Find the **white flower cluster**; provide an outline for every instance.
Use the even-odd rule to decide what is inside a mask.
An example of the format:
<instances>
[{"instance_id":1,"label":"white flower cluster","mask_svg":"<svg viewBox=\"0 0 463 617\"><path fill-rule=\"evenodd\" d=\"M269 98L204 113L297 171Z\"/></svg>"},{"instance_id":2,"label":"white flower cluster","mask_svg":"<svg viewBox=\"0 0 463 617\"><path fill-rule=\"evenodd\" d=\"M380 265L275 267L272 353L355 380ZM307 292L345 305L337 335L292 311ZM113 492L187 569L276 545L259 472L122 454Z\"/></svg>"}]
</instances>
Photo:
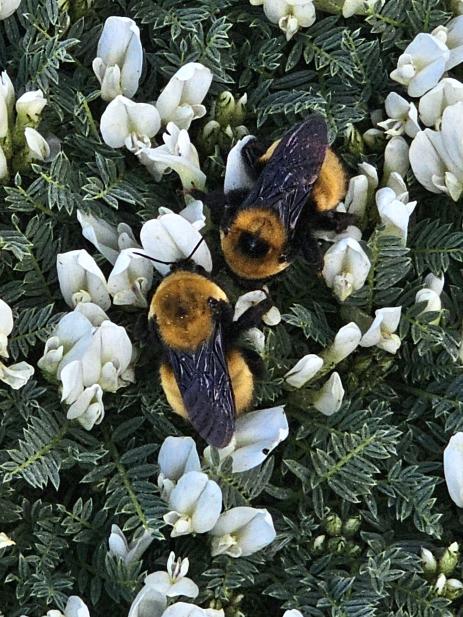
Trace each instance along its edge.
<instances>
[{"instance_id":1,"label":"white flower cluster","mask_svg":"<svg viewBox=\"0 0 463 617\"><path fill-rule=\"evenodd\" d=\"M12 310L6 302L0 299L0 380L14 389L18 389L24 386L30 378L34 372L34 368L25 361L8 366L2 360L9 358L8 347L8 338L13 329L13 317Z\"/></svg>"},{"instance_id":2,"label":"white flower cluster","mask_svg":"<svg viewBox=\"0 0 463 617\"><path fill-rule=\"evenodd\" d=\"M192 121L205 115L206 109L202 103L209 89L213 77L211 71L200 63L190 62L179 69L172 77L159 96L155 104L133 102L132 97L137 93L143 62L143 49L141 44L139 28L133 20L125 17L110 16L106 21L98 43L97 56L93 62L93 69L101 87L101 97L110 102L101 117L100 128L104 142L114 148L125 147L135 154L139 160L157 180L173 169L178 174L184 188L204 188L206 178L200 167L198 154L188 135L188 129ZM162 136L163 145L152 147L152 140L163 125L167 129Z\"/></svg>"},{"instance_id":3,"label":"white flower cluster","mask_svg":"<svg viewBox=\"0 0 463 617\"><path fill-rule=\"evenodd\" d=\"M429 192L446 194L456 202L463 192L463 155L459 145L463 136L463 84L447 74L463 61L463 14L452 19L446 26L440 26L431 33L419 33L399 58L397 67L391 74L391 78L406 87L409 97L421 99L416 105L393 91L386 97L385 106L388 118L377 125L385 131L386 137L392 140L401 140L402 159L408 158L415 177ZM413 138L409 148L404 136Z\"/></svg>"},{"instance_id":4,"label":"white flower cluster","mask_svg":"<svg viewBox=\"0 0 463 617\"><path fill-rule=\"evenodd\" d=\"M171 538L196 533L208 533L212 536L211 555L226 554L234 558L250 555L260 550L272 542L276 535L270 513L266 510L247 507L236 507L222 513L222 493L220 488L202 469L194 441L189 437L168 437L161 446L158 458L160 471L158 482L162 497L167 503L169 511L164 517L165 522L172 527ZM260 465L268 455L288 434L288 425L282 406L248 413L238 418L234 436L229 446L219 451L220 461L231 456L233 473L242 472ZM208 447L204 452L205 463L211 464L212 449Z\"/></svg>"},{"instance_id":5,"label":"white flower cluster","mask_svg":"<svg viewBox=\"0 0 463 617\"><path fill-rule=\"evenodd\" d=\"M64 315L46 343L44 353L37 363L47 378L61 382L62 392L62 401L69 405L67 419L75 419L87 430L100 423L104 417L103 392L114 392L134 381L134 375L132 366L133 352L132 344L124 328L111 322L101 307L90 302L79 302L73 311Z\"/></svg>"}]
</instances>

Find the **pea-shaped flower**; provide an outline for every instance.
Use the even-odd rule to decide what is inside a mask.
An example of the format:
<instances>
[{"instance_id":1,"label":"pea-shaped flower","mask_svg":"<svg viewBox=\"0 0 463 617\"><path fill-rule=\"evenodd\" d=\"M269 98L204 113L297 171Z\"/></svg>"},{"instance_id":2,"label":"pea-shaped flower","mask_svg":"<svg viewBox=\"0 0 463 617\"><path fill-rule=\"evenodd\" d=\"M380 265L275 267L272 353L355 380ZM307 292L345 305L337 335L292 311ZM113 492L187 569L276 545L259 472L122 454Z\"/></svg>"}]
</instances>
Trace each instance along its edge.
<instances>
[{"instance_id":1,"label":"pea-shaped flower","mask_svg":"<svg viewBox=\"0 0 463 617\"><path fill-rule=\"evenodd\" d=\"M61 292L66 303L73 309L80 302L92 302L99 305L103 310L107 310L111 304L105 277L93 258L88 253L85 249L81 249L59 254L57 256L57 271Z\"/></svg>"},{"instance_id":2,"label":"pea-shaped flower","mask_svg":"<svg viewBox=\"0 0 463 617\"><path fill-rule=\"evenodd\" d=\"M224 554L237 558L251 555L269 545L275 539L276 535L271 514L265 509L257 509L249 507L236 507L221 514L216 524L211 532L212 540L211 552L212 556Z\"/></svg>"},{"instance_id":3,"label":"pea-shaped flower","mask_svg":"<svg viewBox=\"0 0 463 617\"><path fill-rule=\"evenodd\" d=\"M289 431L288 423L283 406L259 410L241 415L237 420L235 432L229 445L225 448L218 450L221 461L230 455L232 461L232 472L237 473L249 470L263 463L267 457L281 442L287 438ZM204 451L205 460L210 461L210 445Z\"/></svg>"},{"instance_id":4,"label":"pea-shaped flower","mask_svg":"<svg viewBox=\"0 0 463 617\"><path fill-rule=\"evenodd\" d=\"M323 365L323 359L314 354L307 354L300 359L285 375L285 382L295 388L301 388L311 379L316 375Z\"/></svg>"},{"instance_id":5,"label":"pea-shaped flower","mask_svg":"<svg viewBox=\"0 0 463 617\"><path fill-rule=\"evenodd\" d=\"M399 325L401 316L401 307L387 307L375 311L375 318L367 331L363 336L360 342L360 346L367 347L376 346L389 353L395 354L401 345L401 338L395 333Z\"/></svg>"},{"instance_id":6,"label":"pea-shaped flower","mask_svg":"<svg viewBox=\"0 0 463 617\"><path fill-rule=\"evenodd\" d=\"M107 287L110 294L113 298L114 305L132 306L142 308L148 307L147 295L151 287L153 276L153 268L150 261L135 254L132 249L124 249L119 255L112 271L109 275Z\"/></svg>"},{"instance_id":7,"label":"pea-shaped flower","mask_svg":"<svg viewBox=\"0 0 463 617\"><path fill-rule=\"evenodd\" d=\"M186 576L189 568L189 562L188 558L183 559L179 558L176 561L174 552L170 552L167 564L167 571L159 571L149 574L145 579L145 586L148 586L158 591L168 597L186 596L195 599L199 593L199 588L191 579Z\"/></svg>"},{"instance_id":8,"label":"pea-shaped flower","mask_svg":"<svg viewBox=\"0 0 463 617\"><path fill-rule=\"evenodd\" d=\"M167 84L156 102L157 109L164 124L171 122L175 123L180 129L188 129L193 120L202 117L206 114L206 109L202 104L211 84L213 77L212 72L201 63L191 62L186 64L177 71Z\"/></svg>"},{"instance_id":9,"label":"pea-shaped flower","mask_svg":"<svg viewBox=\"0 0 463 617\"><path fill-rule=\"evenodd\" d=\"M191 471L181 477L169 497L168 506L170 510L164 517L165 522L173 527L170 537L176 537L193 533L205 533L211 530L217 521L222 507L222 495L220 487L205 474L197 471Z\"/></svg>"},{"instance_id":10,"label":"pea-shaped flower","mask_svg":"<svg viewBox=\"0 0 463 617\"><path fill-rule=\"evenodd\" d=\"M324 267L322 273L328 287L332 288L337 297L342 301L346 300L353 292L362 288L367 278L371 265L370 260L358 242L352 238L344 238L329 248L324 257Z\"/></svg>"},{"instance_id":11,"label":"pea-shaped flower","mask_svg":"<svg viewBox=\"0 0 463 617\"><path fill-rule=\"evenodd\" d=\"M412 97L420 97L436 85L439 81L446 69L446 65L450 55L448 47L438 38L427 33L419 33L415 38L408 46L399 58L397 67L390 75L392 79L407 87L408 94Z\"/></svg>"},{"instance_id":12,"label":"pea-shaped flower","mask_svg":"<svg viewBox=\"0 0 463 617\"><path fill-rule=\"evenodd\" d=\"M148 147L151 145L150 138L154 137L159 130L161 123L158 110L152 105L144 103L137 103L121 95L117 95L108 105L101 117L100 128L104 142L111 147L116 148L120 148L124 146L131 151L138 150L140 143Z\"/></svg>"},{"instance_id":13,"label":"pea-shaped flower","mask_svg":"<svg viewBox=\"0 0 463 617\"><path fill-rule=\"evenodd\" d=\"M312 401L313 406L324 415L329 416L337 412L341 407L345 392L341 379L338 373L334 372L314 397Z\"/></svg>"},{"instance_id":14,"label":"pea-shaped flower","mask_svg":"<svg viewBox=\"0 0 463 617\"><path fill-rule=\"evenodd\" d=\"M124 533L117 525L113 524L111 527L111 533L108 540L109 552L113 555L120 557L127 564L133 561L139 560L155 538L150 532L145 530L143 534L134 539L129 543L126 538Z\"/></svg>"},{"instance_id":15,"label":"pea-shaped flower","mask_svg":"<svg viewBox=\"0 0 463 617\"><path fill-rule=\"evenodd\" d=\"M179 437L169 436L164 441L160 449L158 456L158 464L160 469L160 473L158 477L158 484L164 499L168 499L170 494L178 481L185 473L192 471L201 471L201 465L194 440L190 437Z\"/></svg>"},{"instance_id":16,"label":"pea-shaped flower","mask_svg":"<svg viewBox=\"0 0 463 617\"><path fill-rule=\"evenodd\" d=\"M110 101L118 95L122 94L130 99L137 91L143 63L143 50L141 45L139 28L133 20L126 17L110 16L105 22L97 47L97 55L92 64L93 70L101 86L101 95L104 100Z\"/></svg>"},{"instance_id":17,"label":"pea-shaped flower","mask_svg":"<svg viewBox=\"0 0 463 617\"><path fill-rule=\"evenodd\" d=\"M305 28L310 26L315 22L316 16L313 0L264 0L263 7L266 17L273 23L278 24L279 28L284 32L288 41L295 35L300 28Z\"/></svg>"},{"instance_id":18,"label":"pea-shaped flower","mask_svg":"<svg viewBox=\"0 0 463 617\"><path fill-rule=\"evenodd\" d=\"M421 97L419 104L419 113L421 121L428 127L432 127L436 129L440 128L443 113L446 108L458 102L463 101L463 84L459 81L453 78L443 78L434 88Z\"/></svg>"}]
</instances>

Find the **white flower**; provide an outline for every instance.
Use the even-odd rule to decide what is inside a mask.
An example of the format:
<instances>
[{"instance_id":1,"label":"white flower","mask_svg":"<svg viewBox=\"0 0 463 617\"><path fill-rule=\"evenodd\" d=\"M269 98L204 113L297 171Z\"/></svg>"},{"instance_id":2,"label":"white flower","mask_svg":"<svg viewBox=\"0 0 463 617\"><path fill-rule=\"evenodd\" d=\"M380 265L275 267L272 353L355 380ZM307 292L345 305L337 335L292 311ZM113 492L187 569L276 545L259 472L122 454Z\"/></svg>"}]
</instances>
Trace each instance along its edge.
<instances>
[{"instance_id":1,"label":"white flower","mask_svg":"<svg viewBox=\"0 0 463 617\"><path fill-rule=\"evenodd\" d=\"M446 108L458 102L463 101L463 84L458 80L451 78L443 78L437 85L420 99L419 106L419 113L421 121L428 127L440 128L443 113Z\"/></svg>"},{"instance_id":2,"label":"white flower","mask_svg":"<svg viewBox=\"0 0 463 617\"><path fill-rule=\"evenodd\" d=\"M155 104L163 123L173 122L181 129L189 129L192 120L203 117L206 113L206 108L201 104L209 89L213 78L212 72L202 64L194 62L190 62L181 67L173 76L163 90Z\"/></svg>"},{"instance_id":3,"label":"white flower","mask_svg":"<svg viewBox=\"0 0 463 617\"><path fill-rule=\"evenodd\" d=\"M463 60L463 15L454 18L444 26L438 26L432 33L433 36L444 43L450 51L449 57L446 66L446 71L450 70L460 64Z\"/></svg>"},{"instance_id":4,"label":"white flower","mask_svg":"<svg viewBox=\"0 0 463 617\"><path fill-rule=\"evenodd\" d=\"M69 407L66 418L72 420L76 419L84 429L91 430L96 425L100 424L104 416L103 391L100 385L94 384L84 389L76 398ZM82 378L77 377L79 386ZM66 382L63 382L63 391L66 384ZM77 363L76 368L81 368ZM71 402L70 400L65 402ZM64 370L63 377L64 379Z\"/></svg>"},{"instance_id":5,"label":"white flower","mask_svg":"<svg viewBox=\"0 0 463 617\"><path fill-rule=\"evenodd\" d=\"M280 29L284 32L288 41L296 34L299 29L311 26L315 22L316 16L313 0L265 0L263 6L266 17L273 23L278 24Z\"/></svg>"},{"instance_id":6,"label":"white flower","mask_svg":"<svg viewBox=\"0 0 463 617\"><path fill-rule=\"evenodd\" d=\"M27 383L34 372L34 368L25 361L8 366L8 367L1 362L0 363L0 380L16 390L22 388Z\"/></svg>"},{"instance_id":7,"label":"white flower","mask_svg":"<svg viewBox=\"0 0 463 617\"><path fill-rule=\"evenodd\" d=\"M1 532L0 535L0 550L10 546L16 545L14 544L16 543L3 532Z\"/></svg>"},{"instance_id":8,"label":"white flower","mask_svg":"<svg viewBox=\"0 0 463 617\"><path fill-rule=\"evenodd\" d=\"M400 237L405 243L407 238L409 219L415 208L417 203L416 201L405 203L398 199L393 189L386 187L376 192L376 203L382 224L385 225L384 233L388 235Z\"/></svg>"},{"instance_id":9,"label":"white flower","mask_svg":"<svg viewBox=\"0 0 463 617\"><path fill-rule=\"evenodd\" d=\"M197 245L198 247L191 258L196 264L201 266L210 273L212 269L212 259L209 249L204 241L198 246L202 236L193 225L180 215L173 213L168 213L146 222L141 229L140 237L143 248L147 255L165 262L176 262L189 257ZM159 264L152 262L157 271L165 276L170 270L170 265Z\"/></svg>"},{"instance_id":10,"label":"white flower","mask_svg":"<svg viewBox=\"0 0 463 617\"><path fill-rule=\"evenodd\" d=\"M178 602L166 608L168 609L163 613L162 617L224 617L224 613L223 609L218 610L214 609L204 609L193 604L181 602ZM151 615L150 613L149 617L157 617L157 615Z\"/></svg>"},{"instance_id":11,"label":"white flower","mask_svg":"<svg viewBox=\"0 0 463 617\"><path fill-rule=\"evenodd\" d=\"M101 96L105 101L110 101L118 95L122 94L130 99L137 91L143 63L143 51L140 39L140 30L134 21L125 17L112 16L106 19L97 47L97 56L93 61L92 68L101 86Z\"/></svg>"},{"instance_id":12,"label":"white flower","mask_svg":"<svg viewBox=\"0 0 463 617\"><path fill-rule=\"evenodd\" d=\"M170 511L163 517L165 522L173 527L170 537L176 537L193 533L205 533L211 530L219 517L222 506L222 495L220 487L205 474L198 471L191 471L186 473L180 478L170 494L168 504Z\"/></svg>"},{"instance_id":13,"label":"white flower","mask_svg":"<svg viewBox=\"0 0 463 617\"><path fill-rule=\"evenodd\" d=\"M324 415L329 416L338 411L341 407L345 392L341 379L338 373L334 372L315 396L312 401L313 406Z\"/></svg>"},{"instance_id":14,"label":"white flower","mask_svg":"<svg viewBox=\"0 0 463 617\"><path fill-rule=\"evenodd\" d=\"M355 291L363 287L370 270L371 264L369 259L358 242L352 238L346 238L337 242L325 252L324 261L324 267L322 273L328 287L332 289L338 298L343 301Z\"/></svg>"},{"instance_id":15,"label":"white flower","mask_svg":"<svg viewBox=\"0 0 463 617\"><path fill-rule=\"evenodd\" d=\"M445 283L445 278L443 274L438 277L431 273L426 276L424 280L425 286L433 291L440 296L443 290Z\"/></svg>"},{"instance_id":16,"label":"white flower","mask_svg":"<svg viewBox=\"0 0 463 617\"><path fill-rule=\"evenodd\" d=\"M345 200L346 211L357 216L363 216L366 206L371 199L379 183L377 168L368 163L362 163L357 166L361 175L353 177L349 183L348 191Z\"/></svg>"},{"instance_id":17,"label":"white flower","mask_svg":"<svg viewBox=\"0 0 463 617\"><path fill-rule=\"evenodd\" d=\"M189 567L189 562L188 558L183 559L179 558L175 562L175 554L171 551L167 563L167 572L163 571L159 571L149 574L145 579L145 585L168 597L186 596L195 599L199 593L199 588L190 578L186 577Z\"/></svg>"},{"instance_id":18,"label":"white flower","mask_svg":"<svg viewBox=\"0 0 463 617\"><path fill-rule=\"evenodd\" d=\"M204 213L204 205L202 201L192 199L190 195L186 195L185 198L187 206L181 210L178 214L191 223L194 228L199 231L206 225L206 217ZM158 209L158 215L170 214L175 213L170 209L161 205Z\"/></svg>"},{"instance_id":19,"label":"white flower","mask_svg":"<svg viewBox=\"0 0 463 617\"><path fill-rule=\"evenodd\" d=\"M392 136L401 135L405 132L408 136L413 137L421 130L418 121L418 112L414 103L411 103L395 92L391 92L386 98L385 103L385 107L388 119L377 124L385 130L386 134Z\"/></svg>"},{"instance_id":20,"label":"white flower","mask_svg":"<svg viewBox=\"0 0 463 617\"><path fill-rule=\"evenodd\" d=\"M365 347L377 346L381 349L390 353L395 354L401 345L401 338L395 333L399 325L401 314L401 307L389 307L376 310L374 319L368 330L363 336L360 342L360 346Z\"/></svg>"},{"instance_id":21,"label":"white flower","mask_svg":"<svg viewBox=\"0 0 463 617\"><path fill-rule=\"evenodd\" d=\"M426 306L424 308L419 314L423 314L429 312L440 312L442 308L442 303L440 297L436 292L431 289L427 288L423 288L416 293L415 300L415 304L426 302ZM429 323L437 326L440 320L439 316Z\"/></svg>"},{"instance_id":22,"label":"white flower","mask_svg":"<svg viewBox=\"0 0 463 617\"><path fill-rule=\"evenodd\" d=\"M247 135L238 141L229 152L227 157L224 182L224 192L227 193L233 190L242 189L251 189L255 182L255 177L251 172L248 165L246 165L243 159L242 152L243 149L249 141L250 141L256 138L251 135Z\"/></svg>"},{"instance_id":23,"label":"white flower","mask_svg":"<svg viewBox=\"0 0 463 617\"><path fill-rule=\"evenodd\" d=\"M173 170L178 174L184 188L187 189L193 188L204 189L206 178L205 174L201 171L199 161L197 150L191 142L188 133L185 129L179 129L174 123L169 122L167 126L167 130L163 135L164 144L155 148L144 148L139 151L138 156L140 161L157 180L161 178L163 174Z\"/></svg>"},{"instance_id":24,"label":"white flower","mask_svg":"<svg viewBox=\"0 0 463 617\"><path fill-rule=\"evenodd\" d=\"M69 596L66 606L63 614L58 610L51 610L47 612L47 617L90 617L90 614L88 608L84 602L77 596Z\"/></svg>"},{"instance_id":25,"label":"white flower","mask_svg":"<svg viewBox=\"0 0 463 617\"><path fill-rule=\"evenodd\" d=\"M111 304L105 277L93 258L88 253L85 249L81 249L59 254L57 256L57 268L58 278L62 295L68 305L73 308L80 302L93 302L99 305L103 310L107 310Z\"/></svg>"},{"instance_id":26,"label":"white flower","mask_svg":"<svg viewBox=\"0 0 463 617\"><path fill-rule=\"evenodd\" d=\"M323 359L314 354L309 354L302 357L285 375L285 382L295 388L301 388L311 379L316 375L323 365Z\"/></svg>"},{"instance_id":27,"label":"white flower","mask_svg":"<svg viewBox=\"0 0 463 617\"><path fill-rule=\"evenodd\" d=\"M265 509L257 509L249 507L236 507L221 514L216 524L210 533L212 537L211 552L212 556L225 554L235 558L249 556L269 545L275 539L276 535L271 514Z\"/></svg>"},{"instance_id":28,"label":"white flower","mask_svg":"<svg viewBox=\"0 0 463 617\"><path fill-rule=\"evenodd\" d=\"M412 97L420 97L436 85L442 76L446 68L450 53L446 45L436 37L426 33L419 33L415 38L408 46L399 58L397 68L391 73L390 78L407 87L408 95Z\"/></svg>"},{"instance_id":29,"label":"white flower","mask_svg":"<svg viewBox=\"0 0 463 617\"><path fill-rule=\"evenodd\" d=\"M8 344L8 338L13 328L13 316L12 311L8 304L0 298L0 356L6 358L10 357L9 356L7 348Z\"/></svg>"},{"instance_id":30,"label":"white flower","mask_svg":"<svg viewBox=\"0 0 463 617\"><path fill-rule=\"evenodd\" d=\"M148 307L147 294L151 288L153 276L153 268L150 261L135 254L132 249L124 249L119 255L112 271L109 276L107 287L115 305L133 306L143 308Z\"/></svg>"},{"instance_id":31,"label":"white flower","mask_svg":"<svg viewBox=\"0 0 463 617\"><path fill-rule=\"evenodd\" d=\"M145 530L142 535L135 539L129 544L122 530L117 525L113 524L111 527L111 533L108 540L109 550L110 553L123 559L126 564L141 559L143 554L153 541L154 538L151 532Z\"/></svg>"},{"instance_id":32,"label":"white flower","mask_svg":"<svg viewBox=\"0 0 463 617\"><path fill-rule=\"evenodd\" d=\"M8 367L0 360L0 380L14 389L19 389L25 385L34 372L34 368L26 362L21 362ZM0 357L9 358L8 349L8 338L13 328L13 318L12 311L7 303L0 299Z\"/></svg>"},{"instance_id":33,"label":"white flower","mask_svg":"<svg viewBox=\"0 0 463 617\"><path fill-rule=\"evenodd\" d=\"M144 103L136 103L121 95L119 95L110 102L101 116L100 127L101 132L104 142L111 147L116 148L120 148L125 145L129 150L133 150L133 143L143 142L149 147L151 145L150 140L160 129L161 122L158 110L152 105Z\"/></svg>"},{"instance_id":34,"label":"white flower","mask_svg":"<svg viewBox=\"0 0 463 617\"><path fill-rule=\"evenodd\" d=\"M293 610L287 610L283 615L283 617L304 617L301 612L296 609L291 609Z\"/></svg>"},{"instance_id":35,"label":"white flower","mask_svg":"<svg viewBox=\"0 0 463 617\"><path fill-rule=\"evenodd\" d=\"M0 75L0 98L2 98L5 103L6 108L7 112L8 122L11 128L13 121L13 116L15 100L15 91L14 86L7 72L3 71Z\"/></svg>"},{"instance_id":36,"label":"white flower","mask_svg":"<svg viewBox=\"0 0 463 617\"><path fill-rule=\"evenodd\" d=\"M1 0L0 5L0 20L3 20L11 16L18 8L21 3L21 0Z\"/></svg>"},{"instance_id":37,"label":"white flower","mask_svg":"<svg viewBox=\"0 0 463 617\"><path fill-rule=\"evenodd\" d=\"M42 135L38 131L32 128L26 127L24 132L27 145L29 149L29 155L32 159L36 159L40 161L45 161L49 159L50 155L50 147L48 143Z\"/></svg>"},{"instance_id":38,"label":"white flower","mask_svg":"<svg viewBox=\"0 0 463 617\"><path fill-rule=\"evenodd\" d=\"M230 455L232 460L232 473L244 472L260 465L275 448L288 437L289 429L287 419L284 411L284 407L280 406L256 411L240 415L236 422L235 433L229 445L225 448L217 450L221 461ZM205 460L211 461L211 449L208 445L204 452Z\"/></svg>"},{"instance_id":39,"label":"white flower","mask_svg":"<svg viewBox=\"0 0 463 617\"><path fill-rule=\"evenodd\" d=\"M23 94L16 102L16 110L18 117L18 119L21 125L32 124L36 126L39 122L41 114L47 103L47 99L44 98L42 90L38 90L34 91L29 91Z\"/></svg>"},{"instance_id":40,"label":"white flower","mask_svg":"<svg viewBox=\"0 0 463 617\"><path fill-rule=\"evenodd\" d=\"M192 471L201 471L201 465L194 440L190 437L177 437L169 436L164 441L160 449L158 456L158 464L160 468L160 473L158 477L158 485L161 490L161 497L167 501L178 480L186 473Z\"/></svg>"},{"instance_id":41,"label":"white flower","mask_svg":"<svg viewBox=\"0 0 463 617\"><path fill-rule=\"evenodd\" d=\"M463 102L459 102L444 109L440 131L435 131L428 129L420 132L414 139L410 148L410 161L413 172L418 181L429 191L435 193L444 193L450 196L454 201L458 200L463 191L463 152L460 145L463 134Z\"/></svg>"},{"instance_id":42,"label":"white flower","mask_svg":"<svg viewBox=\"0 0 463 617\"><path fill-rule=\"evenodd\" d=\"M146 584L139 592L132 603L127 617L161 617L164 613L167 603L166 596L160 593Z\"/></svg>"},{"instance_id":43,"label":"white flower","mask_svg":"<svg viewBox=\"0 0 463 617\"><path fill-rule=\"evenodd\" d=\"M332 344L323 354L324 359L327 364L335 364L339 363L351 354L358 346L362 335L360 329L355 322L351 322L344 326L338 331Z\"/></svg>"},{"instance_id":44,"label":"white flower","mask_svg":"<svg viewBox=\"0 0 463 617\"><path fill-rule=\"evenodd\" d=\"M386 184L391 174L395 172L399 174L400 176L405 177L410 166L409 153L409 146L406 140L401 136L395 136L390 139L386 146L384 153L384 161L383 176Z\"/></svg>"},{"instance_id":45,"label":"white flower","mask_svg":"<svg viewBox=\"0 0 463 617\"><path fill-rule=\"evenodd\" d=\"M444 451L443 459L445 480L447 485L447 489L452 500L458 507L463 508L463 432L459 432L452 436Z\"/></svg>"},{"instance_id":46,"label":"white flower","mask_svg":"<svg viewBox=\"0 0 463 617\"><path fill-rule=\"evenodd\" d=\"M238 298L235 305L233 321L237 321L248 309L259 304L267 299L268 295L264 289L260 289L245 293ZM273 306L268 312L263 315L262 320L267 326L274 326L281 322L281 316L280 312L276 306Z\"/></svg>"},{"instance_id":47,"label":"white flower","mask_svg":"<svg viewBox=\"0 0 463 617\"><path fill-rule=\"evenodd\" d=\"M104 220L96 217L91 214L87 214L80 210L77 210L77 218L82 228L82 234L88 241L92 243L95 247L111 264L115 264L121 250L132 248L140 248L129 225L121 223L116 227L108 223Z\"/></svg>"}]
</instances>

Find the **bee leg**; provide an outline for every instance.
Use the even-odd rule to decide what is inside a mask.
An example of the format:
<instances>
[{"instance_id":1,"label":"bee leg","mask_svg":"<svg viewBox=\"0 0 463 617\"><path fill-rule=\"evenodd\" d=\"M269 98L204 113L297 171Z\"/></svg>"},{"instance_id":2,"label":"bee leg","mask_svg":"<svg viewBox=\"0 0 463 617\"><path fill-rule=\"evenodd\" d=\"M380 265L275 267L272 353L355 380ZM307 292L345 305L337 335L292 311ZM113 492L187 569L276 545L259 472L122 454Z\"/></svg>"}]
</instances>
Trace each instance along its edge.
<instances>
[{"instance_id":1,"label":"bee leg","mask_svg":"<svg viewBox=\"0 0 463 617\"><path fill-rule=\"evenodd\" d=\"M242 332L261 325L263 315L269 311L272 307L273 303L270 297L268 297L264 300L263 300L257 304L250 307L232 324L232 327L238 336Z\"/></svg>"},{"instance_id":2,"label":"bee leg","mask_svg":"<svg viewBox=\"0 0 463 617\"><path fill-rule=\"evenodd\" d=\"M241 155L246 165L257 177L260 173L267 162L265 156L268 149L266 145L254 138L249 140L243 147L241 151Z\"/></svg>"},{"instance_id":3,"label":"bee leg","mask_svg":"<svg viewBox=\"0 0 463 617\"><path fill-rule=\"evenodd\" d=\"M305 236L305 238L300 247L301 252L305 260L318 272L322 271L323 265L323 260L319 245L317 240L310 234Z\"/></svg>"},{"instance_id":4,"label":"bee leg","mask_svg":"<svg viewBox=\"0 0 463 617\"><path fill-rule=\"evenodd\" d=\"M313 229L320 229L330 231L334 231L337 233L341 233L346 230L348 226L354 224L356 219L355 216L347 213L332 210L325 212L312 214L311 221L311 225Z\"/></svg>"},{"instance_id":5,"label":"bee leg","mask_svg":"<svg viewBox=\"0 0 463 617\"><path fill-rule=\"evenodd\" d=\"M263 361L261 357L258 352L252 349L245 347L240 347L240 351L253 375L258 379L262 379L265 374L265 366Z\"/></svg>"},{"instance_id":6,"label":"bee leg","mask_svg":"<svg viewBox=\"0 0 463 617\"><path fill-rule=\"evenodd\" d=\"M224 218L231 217L236 209L244 201L250 190L232 190L225 194L223 190L216 190L209 192L202 191L197 189L188 190L188 194L194 198L200 200L209 208L212 222L216 225L220 224Z\"/></svg>"}]
</instances>

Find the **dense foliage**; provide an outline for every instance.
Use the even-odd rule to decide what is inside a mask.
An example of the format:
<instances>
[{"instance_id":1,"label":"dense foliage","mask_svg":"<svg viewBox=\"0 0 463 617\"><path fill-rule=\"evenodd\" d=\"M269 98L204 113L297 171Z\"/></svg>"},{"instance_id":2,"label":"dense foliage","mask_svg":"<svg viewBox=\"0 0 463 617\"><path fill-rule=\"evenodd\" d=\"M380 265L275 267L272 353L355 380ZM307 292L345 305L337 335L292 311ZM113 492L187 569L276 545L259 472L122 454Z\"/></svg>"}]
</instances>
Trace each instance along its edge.
<instances>
[{"instance_id":1,"label":"dense foliage","mask_svg":"<svg viewBox=\"0 0 463 617\"><path fill-rule=\"evenodd\" d=\"M461 204L424 190L409 173L407 180L411 198L419 201L410 224L408 243L378 233L377 215L371 208L363 231L372 265L365 287L340 304L323 279L301 260L269 287L284 320L265 332L265 378L259 383L256 409L284 403L291 433L260 469L232 475L230 468L211 468L208 474L222 486L227 507L251 504L270 510L279 536L269 548L247 558L211 557L208 542L202 535L173 538L162 517L166 510L156 483L158 449L167 435L194 435L185 422L172 415L161 390L152 353L136 326L143 311L114 306L108 311L112 321L123 326L140 349L135 383L113 395L105 394L105 419L89 432L67 419L58 386L47 382L36 367L33 378L19 391L0 385L0 528L17 543L0 552L0 615L40 617L53 607L63 608L69 595L80 595L93 615L124 617L147 572L164 568L169 551L190 559L190 576L201 588L196 604L225 609L226 615L280 615L285 608L298 608L306 617L441 616L458 614L461 601L441 597L434 587L436 577L425 577L419 558L422 546L438 555L461 536L462 516L450 499L443 480L442 452L453 432L463 429L462 370L458 355L463 303L463 240ZM10 357L36 366L47 339L65 307L57 281L56 254L87 247L107 275L108 265L82 236L76 213L78 208L114 223L127 222L135 232L163 206L178 211L185 206L178 177L173 173L157 183L128 151L109 148L100 137L99 120L105 107L91 66L104 20L111 15L130 16L139 24L146 58L136 101L152 101L179 67L192 60L210 67L215 77L205 103L209 113L188 129L211 190L221 185L230 138L205 139L201 129L214 115L214 100L223 90L249 95L244 123L251 134L274 136L315 109L326 116L335 147L353 176L362 160L382 168L382 150L371 152L360 137L371 126L370 111L383 107L385 95L401 88L388 78L404 48L418 32L429 32L451 16L444 0L389 0L366 20L360 15L348 19L318 11L316 23L289 40L248 0L23 0L21 11L0 23L0 63L8 72L18 92L41 88L48 100L39 131L57 135L62 149L51 163L16 164L0 193L0 297L12 306L16 323L9 342ZM340 327L353 320L360 324L383 306L402 306L401 347L395 356L375 347L359 348L338 367L346 392L341 410L327 418L309 404L305 391L288 388L281 377L304 354L319 352L329 344ZM107 542L112 522L131 533L141 527L154 530L155 539L142 559L127 565L108 553ZM414 297L427 273L445 274L444 311L437 326L434 313L421 314ZM220 265L217 231L209 221L206 234L217 268L217 278L235 300L242 291ZM458 564L452 577L460 578L462 563Z\"/></svg>"}]
</instances>

